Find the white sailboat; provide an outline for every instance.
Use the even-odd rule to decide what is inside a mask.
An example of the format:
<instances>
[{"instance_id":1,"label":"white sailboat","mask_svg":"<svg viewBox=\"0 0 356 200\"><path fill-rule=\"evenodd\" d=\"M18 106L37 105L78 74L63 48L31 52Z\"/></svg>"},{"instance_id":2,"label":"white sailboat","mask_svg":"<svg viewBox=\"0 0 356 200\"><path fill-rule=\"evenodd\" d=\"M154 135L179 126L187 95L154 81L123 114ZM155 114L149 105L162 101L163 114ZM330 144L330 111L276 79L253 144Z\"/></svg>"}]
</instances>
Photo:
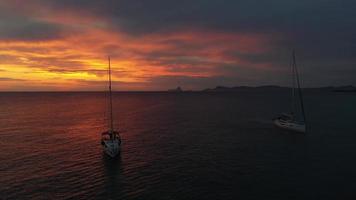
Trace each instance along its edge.
<instances>
[{"instance_id":1,"label":"white sailboat","mask_svg":"<svg viewBox=\"0 0 356 200\"><path fill-rule=\"evenodd\" d=\"M102 133L101 136L101 144L103 148L104 151L108 156L113 157L117 156L120 152L121 143L121 139L119 133L120 132L115 131L113 125L112 98L112 93L111 74L111 70L110 57L108 57L109 67L108 71L109 79L109 130Z\"/></svg>"},{"instance_id":2,"label":"white sailboat","mask_svg":"<svg viewBox=\"0 0 356 200\"><path fill-rule=\"evenodd\" d=\"M305 133L306 131L306 121L302 93L300 85L299 76L296 63L295 53L293 50L292 59L292 65L291 63L293 79L292 77L293 84L292 89L292 105L291 112L288 114L282 114L277 117L278 118L273 119L274 124L278 127L284 129L292 131L301 133ZM298 101L297 96L299 96L300 108L301 113L301 117L298 117L297 114L298 103L296 102Z\"/></svg>"}]
</instances>

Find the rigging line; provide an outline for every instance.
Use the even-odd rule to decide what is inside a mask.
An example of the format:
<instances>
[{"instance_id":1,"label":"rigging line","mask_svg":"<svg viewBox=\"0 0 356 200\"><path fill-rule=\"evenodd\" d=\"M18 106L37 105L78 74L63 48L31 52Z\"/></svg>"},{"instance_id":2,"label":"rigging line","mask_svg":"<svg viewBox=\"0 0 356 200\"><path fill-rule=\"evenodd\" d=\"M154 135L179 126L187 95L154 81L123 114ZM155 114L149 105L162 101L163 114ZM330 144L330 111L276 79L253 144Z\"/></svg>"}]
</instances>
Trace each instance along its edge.
<instances>
[{"instance_id":1,"label":"rigging line","mask_svg":"<svg viewBox=\"0 0 356 200\"><path fill-rule=\"evenodd\" d=\"M290 62L291 71L292 81L292 103L291 101L292 113L294 113L295 115L296 111L296 106L295 95L296 97L295 92L295 86L296 88L295 81L296 83L295 76L295 71L293 61L293 55L292 53L292 58ZM294 53L294 50L293 51Z\"/></svg>"},{"instance_id":2,"label":"rigging line","mask_svg":"<svg viewBox=\"0 0 356 200\"><path fill-rule=\"evenodd\" d=\"M110 56L108 57L109 65L109 94L110 98L109 96L110 100L109 98L110 103L109 101L110 107L110 131L112 134L113 130L113 119L112 104L112 90L111 75L111 69Z\"/></svg>"},{"instance_id":3,"label":"rigging line","mask_svg":"<svg viewBox=\"0 0 356 200\"><path fill-rule=\"evenodd\" d=\"M293 52L293 61L296 74L296 79L298 87L298 91L300 99L300 101L302 112L303 119L306 124L306 119L304 105L302 93L300 85L299 74L297 68L297 66L295 56L295 52Z\"/></svg>"},{"instance_id":4,"label":"rigging line","mask_svg":"<svg viewBox=\"0 0 356 200\"><path fill-rule=\"evenodd\" d=\"M108 91L106 89L105 96L105 101L106 105L104 106L106 106L105 110L106 120L108 129L110 129L110 114L109 109L110 111L109 95ZM109 79L109 70L110 69L106 70L107 75L106 78L107 76L106 88L109 89L110 80Z\"/></svg>"}]
</instances>

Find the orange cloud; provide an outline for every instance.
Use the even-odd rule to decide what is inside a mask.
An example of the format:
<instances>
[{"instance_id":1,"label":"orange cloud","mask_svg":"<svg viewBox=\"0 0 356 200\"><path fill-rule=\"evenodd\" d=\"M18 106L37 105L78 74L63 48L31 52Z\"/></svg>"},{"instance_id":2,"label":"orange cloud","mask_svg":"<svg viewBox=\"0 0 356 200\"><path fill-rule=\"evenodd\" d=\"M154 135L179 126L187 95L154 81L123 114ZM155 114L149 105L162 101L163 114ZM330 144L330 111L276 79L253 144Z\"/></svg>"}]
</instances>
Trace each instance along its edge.
<instances>
[{"instance_id":1,"label":"orange cloud","mask_svg":"<svg viewBox=\"0 0 356 200\"><path fill-rule=\"evenodd\" d=\"M62 32L61 36L55 39L42 41L0 40L0 81L0 90L28 90L42 88L60 90L97 89L92 83L97 83L101 86L106 79L107 61L107 56L111 55L114 76L113 80L125 86L122 90L139 89L145 89L152 79L156 77L178 76L195 77L205 77L223 76L225 72L220 70L220 66L228 65L262 67L260 64L252 63L240 56L244 54L259 54L269 50L269 42L273 39L270 35L229 33L189 28L166 32L158 32L144 35L132 36L110 27L107 21L88 14L61 11L60 14L55 12L47 16L40 14L35 19L64 26L68 32Z\"/></svg>"}]
</instances>

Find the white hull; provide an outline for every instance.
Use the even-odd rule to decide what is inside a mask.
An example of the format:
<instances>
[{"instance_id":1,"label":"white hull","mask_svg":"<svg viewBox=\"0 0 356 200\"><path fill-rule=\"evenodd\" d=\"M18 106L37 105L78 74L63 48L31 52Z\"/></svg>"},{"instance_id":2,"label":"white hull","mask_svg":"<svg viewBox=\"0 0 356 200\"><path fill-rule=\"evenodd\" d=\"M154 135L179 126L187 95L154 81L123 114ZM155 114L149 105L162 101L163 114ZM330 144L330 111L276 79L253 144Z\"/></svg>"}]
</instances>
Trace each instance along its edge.
<instances>
[{"instance_id":1,"label":"white hull","mask_svg":"<svg viewBox=\"0 0 356 200\"><path fill-rule=\"evenodd\" d=\"M274 119L273 121L276 126L280 128L296 132L300 133L304 133L306 132L306 128L305 124L303 124L291 121L287 121L279 119Z\"/></svg>"},{"instance_id":2,"label":"white hull","mask_svg":"<svg viewBox=\"0 0 356 200\"><path fill-rule=\"evenodd\" d=\"M115 139L111 140L103 140L102 143L103 149L106 154L111 157L116 157L120 152L120 141L118 139Z\"/></svg>"}]
</instances>

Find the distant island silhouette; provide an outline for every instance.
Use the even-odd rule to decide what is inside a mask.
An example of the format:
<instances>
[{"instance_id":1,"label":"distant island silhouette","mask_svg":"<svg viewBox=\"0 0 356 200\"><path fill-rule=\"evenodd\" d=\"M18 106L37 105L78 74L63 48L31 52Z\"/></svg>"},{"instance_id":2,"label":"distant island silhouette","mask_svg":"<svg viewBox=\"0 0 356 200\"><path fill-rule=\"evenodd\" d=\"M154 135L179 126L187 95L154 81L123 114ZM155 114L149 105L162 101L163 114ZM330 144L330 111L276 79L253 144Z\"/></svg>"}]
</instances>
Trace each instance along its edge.
<instances>
[{"instance_id":1,"label":"distant island silhouette","mask_svg":"<svg viewBox=\"0 0 356 200\"><path fill-rule=\"evenodd\" d=\"M168 92L183 92L183 90L179 85L177 88L173 89L168 89Z\"/></svg>"},{"instance_id":2,"label":"distant island silhouette","mask_svg":"<svg viewBox=\"0 0 356 200\"><path fill-rule=\"evenodd\" d=\"M260 90L279 90L290 89L290 87L286 87L274 85L266 85L264 86L258 86L254 87L250 86L237 86L233 87L219 86L214 87L216 88L210 88L204 89L201 91L206 92L229 92L245 90L249 90L253 89ZM346 85L348 86L341 86L333 87L335 86L321 87L307 88L303 88L303 90L320 90L324 91L341 92L356 92L356 87L355 87L351 85Z\"/></svg>"}]
</instances>

